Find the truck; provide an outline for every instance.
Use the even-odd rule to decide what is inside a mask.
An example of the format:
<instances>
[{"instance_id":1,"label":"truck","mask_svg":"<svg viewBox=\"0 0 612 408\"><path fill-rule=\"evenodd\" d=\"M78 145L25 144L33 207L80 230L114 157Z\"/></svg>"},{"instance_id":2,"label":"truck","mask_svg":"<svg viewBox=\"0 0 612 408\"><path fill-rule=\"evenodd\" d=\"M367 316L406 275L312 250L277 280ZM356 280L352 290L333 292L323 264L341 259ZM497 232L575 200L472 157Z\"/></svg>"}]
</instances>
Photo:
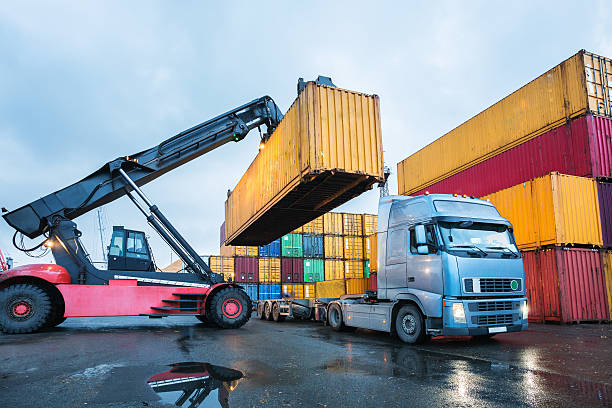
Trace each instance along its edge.
<instances>
[{"instance_id":1,"label":"truck","mask_svg":"<svg viewBox=\"0 0 612 408\"><path fill-rule=\"evenodd\" d=\"M523 262L514 238L512 224L500 214L490 202L477 198L452 194L425 194L418 196L386 196L379 199L377 232L377 290L355 295L347 295L330 299L283 299L259 301L256 308L261 319L280 321L288 317L323 321L335 330L363 328L396 334L403 342L414 344L423 342L433 336L468 336L491 337L498 333L522 331L528 327L528 309Z\"/></svg>"}]
</instances>

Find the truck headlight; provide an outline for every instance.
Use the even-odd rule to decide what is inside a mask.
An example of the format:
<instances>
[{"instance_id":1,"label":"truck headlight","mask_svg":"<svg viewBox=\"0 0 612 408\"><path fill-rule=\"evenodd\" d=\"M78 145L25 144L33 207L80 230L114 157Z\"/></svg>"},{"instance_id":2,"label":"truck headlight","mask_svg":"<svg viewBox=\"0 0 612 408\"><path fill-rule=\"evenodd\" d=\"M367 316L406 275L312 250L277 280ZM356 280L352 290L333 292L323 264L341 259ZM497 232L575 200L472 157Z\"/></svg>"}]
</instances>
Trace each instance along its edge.
<instances>
[{"instance_id":1,"label":"truck headlight","mask_svg":"<svg viewBox=\"0 0 612 408\"><path fill-rule=\"evenodd\" d=\"M527 301L525 301L523 302L522 303L521 309L522 313L522 318L524 319L528 319L529 310Z\"/></svg>"},{"instance_id":2,"label":"truck headlight","mask_svg":"<svg viewBox=\"0 0 612 408\"><path fill-rule=\"evenodd\" d=\"M453 317L454 321L457 323L466 323L466 318L464 308L462 303L453 303L452 307Z\"/></svg>"}]
</instances>

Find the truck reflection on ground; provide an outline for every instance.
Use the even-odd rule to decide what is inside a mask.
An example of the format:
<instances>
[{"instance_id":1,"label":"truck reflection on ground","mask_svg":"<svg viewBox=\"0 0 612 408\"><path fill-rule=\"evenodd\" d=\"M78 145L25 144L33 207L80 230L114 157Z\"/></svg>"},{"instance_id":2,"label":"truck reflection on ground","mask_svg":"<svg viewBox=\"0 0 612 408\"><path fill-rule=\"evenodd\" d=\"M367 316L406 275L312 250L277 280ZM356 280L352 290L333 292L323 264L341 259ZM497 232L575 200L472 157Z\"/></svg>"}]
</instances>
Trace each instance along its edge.
<instances>
[{"instance_id":1,"label":"truck reflection on ground","mask_svg":"<svg viewBox=\"0 0 612 408\"><path fill-rule=\"evenodd\" d=\"M147 380L147 384L160 396L163 402L173 404L179 407L187 407L191 408L202 407L229 407L229 395L236 387L243 376L242 372L233 369L200 362L182 362L171 364L171 370L156 374ZM214 394L209 398L210 393Z\"/></svg>"}]
</instances>

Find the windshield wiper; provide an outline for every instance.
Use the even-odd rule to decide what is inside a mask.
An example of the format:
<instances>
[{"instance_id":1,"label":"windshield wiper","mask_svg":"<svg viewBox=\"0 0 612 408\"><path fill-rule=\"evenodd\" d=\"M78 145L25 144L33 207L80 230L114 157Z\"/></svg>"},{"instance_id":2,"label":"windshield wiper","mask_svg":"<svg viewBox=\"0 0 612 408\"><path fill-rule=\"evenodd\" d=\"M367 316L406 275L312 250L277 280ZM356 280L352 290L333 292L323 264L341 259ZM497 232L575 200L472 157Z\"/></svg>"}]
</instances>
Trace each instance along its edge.
<instances>
[{"instance_id":1,"label":"windshield wiper","mask_svg":"<svg viewBox=\"0 0 612 408\"><path fill-rule=\"evenodd\" d=\"M516 257L519 257L519 254L518 254L511 249L507 247L503 246L488 246L485 248L491 249L506 250Z\"/></svg>"},{"instance_id":2,"label":"windshield wiper","mask_svg":"<svg viewBox=\"0 0 612 408\"><path fill-rule=\"evenodd\" d=\"M474 245L470 244L466 245L454 245L449 248L471 248L475 249L479 251L483 254L483 258L484 257L488 256L488 253L480 248Z\"/></svg>"}]
</instances>

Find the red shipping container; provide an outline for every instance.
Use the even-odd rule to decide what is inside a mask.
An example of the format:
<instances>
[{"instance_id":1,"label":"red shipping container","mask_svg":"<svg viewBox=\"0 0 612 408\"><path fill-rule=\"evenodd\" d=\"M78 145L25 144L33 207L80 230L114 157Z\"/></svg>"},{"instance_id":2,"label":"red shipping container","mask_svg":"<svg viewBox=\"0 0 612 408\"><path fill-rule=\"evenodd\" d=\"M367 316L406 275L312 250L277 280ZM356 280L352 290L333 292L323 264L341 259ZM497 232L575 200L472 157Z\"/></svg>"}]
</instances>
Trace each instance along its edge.
<instances>
[{"instance_id":1,"label":"red shipping container","mask_svg":"<svg viewBox=\"0 0 612 408\"><path fill-rule=\"evenodd\" d=\"M377 291L377 273L371 273L368 279L369 279L369 290L376 291Z\"/></svg>"},{"instance_id":2,"label":"red shipping container","mask_svg":"<svg viewBox=\"0 0 612 408\"><path fill-rule=\"evenodd\" d=\"M612 119L590 115L579 118L475 165L413 194L418 195L427 191L431 193L456 193L479 197L519 184L523 182L555 171L565 174L587 177L612 177Z\"/></svg>"},{"instance_id":3,"label":"red shipping container","mask_svg":"<svg viewBox=\"0 0 612 408\"><path fill-rule=\"evenodd\" d=\"M303 258L293 258L287 257L281 259L281 283L302 283L304 278L303 265Z\"/></svg>"},{"instance_id":4,"label":"red shipping container","mask_svg":"<svg viewBox=\"0 0 612 408\"><path fill-rule=\"evenodd\" d=\"M607 248L612 248L612 183L597 182L597 184L599 205L601 222L602 232L603 246Z\"/></svg>"},{"instance_id":5,"label":"red shipping container","mask_svg":"<svg viewBox=\"0 0 612 408\"><path fill-rule=\"evenodd\" d=\"M242 283L257 283L259 280L259 271L258 258L254 257L235 257L235 282Z\"/></svg>"},{"instance_id":6,"label":"red shipping container","mask_svg":"<svg viewBox=\"0 0 612 408\"><path fill-rule=\"evenodd\" d=\"M220 230L220 247L224 245L225 241L225 223L224 221L221 225Z\"/></svg>"},{"instance_id":7,"label":"red shipping container","mask_svg":"<svg viewBox=\"0 0 612 408\"><path fill-rule=\"evenodd\" d=\"M537 322L554 321L564 323L587 321L600 321L609 320L609 314L607 304L607 296L602 254L598 250L555 247L550 249L522 252L525 267L527 295L529 299L529 320Z\"/></svg>"}]
</instances>

